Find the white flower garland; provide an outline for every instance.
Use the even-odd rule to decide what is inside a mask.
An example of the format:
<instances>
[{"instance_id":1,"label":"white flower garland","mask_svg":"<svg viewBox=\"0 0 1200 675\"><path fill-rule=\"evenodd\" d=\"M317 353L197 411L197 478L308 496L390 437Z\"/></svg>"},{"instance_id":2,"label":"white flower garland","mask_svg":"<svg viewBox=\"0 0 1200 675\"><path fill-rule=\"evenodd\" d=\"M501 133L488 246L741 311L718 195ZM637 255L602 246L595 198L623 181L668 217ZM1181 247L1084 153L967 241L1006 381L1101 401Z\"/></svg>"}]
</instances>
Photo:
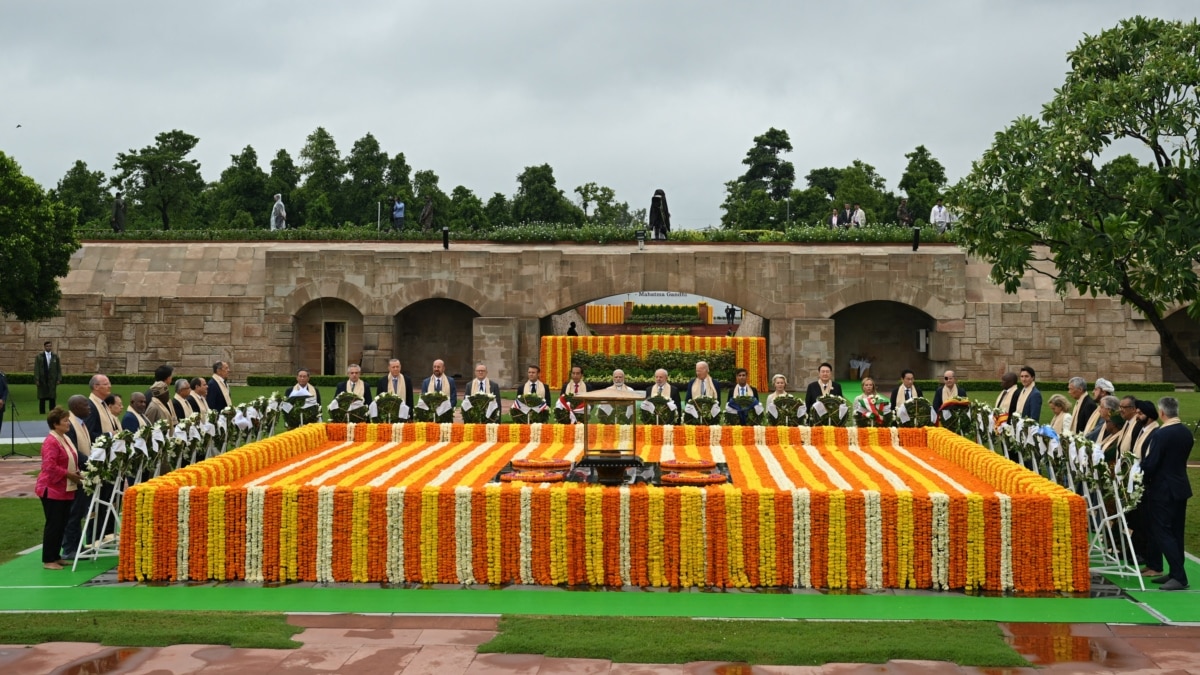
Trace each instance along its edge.
<instances>
[{"instance_id":1,"label":"white flower garland","mask_svg":"<svg viewBox=\"0 0 1200 675\"><path fill-rule=\"evenodd\" d=\"M356 423L352 422L347 422L346 427L346 440L353 442L355 439Z\"/></svg>"},{"instance_id":2,"label":"white flower garland","mask_svg":"<svg viewBox=\"0 0 1200 675\"><path fill-rule=\"evenodd\" d=\"M248 488L246 494L246 518L244 576L246 581L254 583L260 583L264 581L263 567L263 516L266 487L259 486Z\"/></svg>"},{"instance_id":3,"label":"white flower garland","mask_svg":"<svg viewBox=\"0 0 1200 675\"><path fill-rule=\"evenodd\" d=\"M620 500L619 531L620 545L620 561L619 566L622 585L627 586L631 585L630 535L630 491L628 486L623 485L619 488Z\"/></svg>"},{"instance_id":4,"label":"white flower garland","mask_svg":"<svg viewBox=\"0 0 1200 675\"><path fill-rule=\"evenodd\" d=\"M453 463L440 471L436 476L429 480L428 485L433 486L441 486L467 468L478 464L477 460L493 451L494 443L484 443L457 457Z\"/></svg>"},{"instance_id":5,"label":"white flower garland","mask_svg":"<svg viewBox=\"0 0 1200 675\"><path fill-rule=\"evenodd\" d=\"M439 442L445 443L450 442L453 428L453 423L439 423Z\"/></svg>"},{"instance_id":6,"label":"white flower garland","mask_svg":"<svg viewBox=\"0 0 1200 675\"><path fill-rule=\"evenodd\" d=\"M532 423L530 426L530 439L531 443L541 444L542 432L545 425L541 423Z\"/></svg>"},{"instance_id":7,"label":"white flower garland","mask_svg":"<svg viewBox=\"0 0 1200 675\"><path fill-rule=\"evenodd\" d=\"M392 423L392 432L391 441L394 443L402 442L405 423L401 422Z\"/></svg>"},{"instance_id":8,"label":"white flower garland","mask_svg":"<svg viewBox=\"0 0 1200 675\"><path fill-rule=\"evenodd\" d=\"M190 549L190 494L193 488L192 486L183 486L178 489L177 526L178 535L177 546L176 581L185 581L189 579Z\"/></svg>"},{"instance_id":9,"label":"white flower garland","mask_svg":"<svg viewBox=\"0 0 1200 675\"><path fill-rule=\"evenodd\" d=\"M1012 506L1011 497L1005 494L997 492L996 494L999 499L1001 527L1000 537L1001 541L1001 559L1000 563L1001 589L1006 591L1015 589L1013 575L1012 552Z\"/></svg>"},{"instance_id":10,"label":"white flower garland","mask_svg":"<svg viewBox=\"0 0 1200 675\"><path fill-rule=\"evenodd\" d=\"M765 442L765 432L763 440L758 438L758 431L765 431L765 427L755 427L755 450L767 468L770 475L779 490L791 490L796 486L784 470L775 453Z\"/></svg>"},{"instance_id":11,"label":"white flower garland","mask_svg":"<svg viewBox=\"0 0 1200 675\"><path fill-rule=\"evenodd\" d=\"M674 449L674 425L667 425L662 427L663 433L663 440L661 448L659 462L675 461L676 457Z\"/></svg>"},{"instance_id":12,"label":"white flower garland","mask_svg":"<svg viewBox=\"0 0 1200 675\"><path fill-rule=\"evenodd\" d=\"M520 521L519 544L519 576L523 584L531 585L536 583L532 571L532 498L533 488L527 485L520 489Z\"/></svg>"},{"instance_id":13,"label":"white flower garland","mask_svg":"<svg viewBox=\"0 0 1200 675\"><path fill-rule=\"evenodd\" d=\"M766 445L766 427L760 425L754 427L754 445Z\"/></svg>"},{"instance_id":14,"label":"white flower garland","mask_svg":"<svg viewBox=\"0 0 1200 675\"><path fill-rule=\"evenodd\" d=\"M574 426L574 444L569 459L575 461L582 456L585 444L586 436L586 428L584 424L577 422Z\"/></svg>"},{"instance_id":15,"label":"white flower garland","mask_svg":"<svg viewBox=\"0 0 1200 675\"><path fill-rule=\"evenodd\" d=\"M332 566L332 541L334 490L334 486L320 486L318 490L316 548L316 583L329 583L333 581Z\"/></svg>"},{"instance_id":16,"label":"white flower garland","mask_svg":"<svg viewBox=\"0 0 1200 675\"><path fill-rule=\"evenodd\" d=\"M404 543L404 505L405 487L392 487L387 490L386 508L387 512L386 572L388 580L394 584L404 582L404 564L405 560Z\"/></svg>"},{"instance_id":17,"label":"white flower garland","mask_svg":"<svg viewBox=\"0 0 1200 675\"><path fill-rule=\"evenodd\" d=\"M879 589L883 587L883 534L881 500L879 491L864 490L866 537L866 555L865 566L866 586L870 589Z\"/></svg>"},{"instance_id":18,"label":"white flower garland","mask_svg":"<svg viewBox=\"0 0 1200 675\"><path fill-rule=\"evenodd\" d=\"M802 448L811 461L826 474L827 478L838 488L845 491L853 490L853 486L828 462L823 458L819 450L813 445L806 443Z\"/></svg>"},{"instance_id":19,"label":"white flower garland","mask_svg":"<svg viewBox=\"0 0 1200 675\"><path fill-rule=\"evenodd\" d=\"M721 444L722 432L722 427L719 425L713 425L709 427L710 433L710 449L712 460L717 463L727 463L724 450Z\"/></svg>"},{"instance_id":20,"label":"white flower garland","mask_svg":"<svg viewBox=\"0 0 1200 675\"><path fill-rule=\"evenodd\" d=\"M633 431L633 425L618 425L618 435L617 448L623 448L627 447L634 448Z\"/></svg>"},{"instance_id":21,"label":"white flower garland","mask_svg":"<svg viewBox=\"0 0 1200 675\"><path fill-rule=\"evenodd\" d=\"M487 442L492 443L498 442L498 433L499 425L494 423L485 424L485 438Z\"/></svg>"},{"instance_id":22,"label":"white flower garland","mask_svg":"<svg viewBox=\"0 0 1200 675\"><path fill-rule=\"evenodd\" d=\"M472 491L470 487L458 486L455 490L455 511L456 573L459 583L467 585L474 584L473 574L472 503L471 499Z\"/></svg>"},{"instance_id":23,"label":"white flower garland","mask_svg":"<svg viewBox=\"0 0 1200 675\"><path fill-rule=\"evenodd\" d=\"M858 428L854 427L847 428L848 448L853 451L860 448Z\"/></svg>"},{"instance_id":24,"label":"white flower garland","mask_svg":"<svg viewBox=\"0 0 1200 675\"><path fill-rule=\"evenodd\" d=\"M949 497L943 493L929 493L932 506L932 532L931 543L932 585L934 589L946 590L949 586L948 574L949 556Z\"/></svg>"},{"instance_id":25,"label":"white flower garland","mask_svg":"<svg viewBox=\"0 0 1200 675\"><path fill-rule=\"evenodd\" d=\"M799 426L801 437L801 444L805 446L811 445L812 441L812 427L808 426Z\"/></svg>"},{"instance_id":26,"label":"white flower garland","mask_svg":"<svg viewBox=\"0 0 1200 675\"><path fill-rule=\"evenodd\" d=\"M807 487L792 491L793 531L793 587L807 588L811 587L811 556L810 541L811 525L810 492Z\"/></svg>"}]
</instances>

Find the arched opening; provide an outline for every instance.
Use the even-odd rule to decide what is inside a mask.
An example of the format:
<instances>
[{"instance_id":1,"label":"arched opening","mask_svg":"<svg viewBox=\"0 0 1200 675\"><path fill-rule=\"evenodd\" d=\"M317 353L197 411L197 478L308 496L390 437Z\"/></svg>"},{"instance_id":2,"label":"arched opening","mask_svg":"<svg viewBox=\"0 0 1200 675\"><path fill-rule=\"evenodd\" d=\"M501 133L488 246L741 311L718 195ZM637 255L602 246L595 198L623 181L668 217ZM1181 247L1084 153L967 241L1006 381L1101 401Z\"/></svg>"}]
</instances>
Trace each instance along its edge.
<instances>
[{"instance_id":1,"label":"arched opening","mask_svg":"<svg viewBox=\"0 0 1200 675\"><path fill-rule=\"evenodd\" d=\"M332 298L319 298L306 303L294 317L294 360L297 367L307 368L313 373L325 375L338 375L344 373L349 363L360 363L363 351L363 317L359 310L343 300Z\"/></svg>"},{"instance_id":2,"label":"arched opening","mask_svg":"<svg viewBox=\"0 0 1200 675\"><path fill-rule=\"evenodd\" d=\"M1183 308L1166 317L1165 324L1174 336L1176 341L1187 357L1195 362L1200 360L1200 323L1190 317ZM1161 363L1164 381L1179 384L1191 384L1190 380L1185 376L1176 361L1169 356L1164 344L1161 348Z\"/></svg>"},{"instance_id":3,"label":"arched opening","mask_svg":"<svg viewBox=\"0 0 1200 675\"><path fill-rule=\"evenodd\" d=\"M759 316L734 303L703 295L675 291L647 290L599 298L577 306L565 308L542 319L541 330L544 335L564 335L573 321L580 335L602 335L677 334L704 337L716 337L734 334L743 337L766 336L766 321Z\"/></svg>"},{"instance_id":4,"label":"arched opening","mask_svg":"<svg viewBox=\"0 0 1200 675\"><path fill-rule=\"evenodd\" d=\"M418 380L429 374L433 360L441 359L446 363L446 373L457 376L464 375L469 377L472 370L473 338L473 321L480 315L468 306L457 301L443 298L434 298L415 302L395 315L394 351L403 361L405 371Z\"/></svg>"},{"instance_id":5,"label":"arched opening","mask_svg":"<svg viewBox=\"0 0 1200 675\"><path fill-rule=\"evenodd\" d=\"M871 361L870 374L880 385L895 384L904 369L912 369L918 379L932 377L933 365L928 358L929 337L934 327L933 318L912 306L892 301L868 301L846 307L833 316L835 336L835 378L849 378L850 360L856 357L869 357Z\"/></svg>"}]
</instances>

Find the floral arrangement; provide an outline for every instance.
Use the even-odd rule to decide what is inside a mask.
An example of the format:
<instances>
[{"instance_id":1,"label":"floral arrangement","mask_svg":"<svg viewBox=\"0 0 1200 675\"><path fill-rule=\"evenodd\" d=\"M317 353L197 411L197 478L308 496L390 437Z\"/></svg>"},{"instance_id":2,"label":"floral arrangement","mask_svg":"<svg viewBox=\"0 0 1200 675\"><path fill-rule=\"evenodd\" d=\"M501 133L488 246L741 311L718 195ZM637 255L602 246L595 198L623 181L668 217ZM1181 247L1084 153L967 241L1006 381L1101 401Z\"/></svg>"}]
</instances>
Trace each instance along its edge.
<instances>
[{"instance_id":1,"label":"floral arrangement","mask_svg":"<svg viewBox=\"0 0 1200 675\"><path fill-rule=\"evenodd\" d=\"M662 335L614 336L542 336L539 351L542 376L547 386L556 388L568 381L574 353L581 352L592 354L629 354L645 360L651 351L679 353L734 350L735 367L744 367L749 371L750 383L761 391L768 387L766 340L762 337L709 337Z\"/></svg>"},{"instance_id":2,"label":"floral arrangement","mask_svg":"<svg viewBox=\"0 0 1200 675\"><path fill-rule=\"evenodd\" d=\"M289 397L277 404L282 414L286 430L295 429L302 425L321 421L321 408L315 397Z\"/></svg>"},{"instance_id":3,"label":"floral arrangement","mask_svg":"<svg viewBox=\"0 0 1200 675\"><path fill-rule=\"evenodd\" d=\"M877 394L869 395L864 394L855 399L853 409L855 426L868 428L890 426L892 421L890 400L886 397Z\"/></svg>"},{"instance_id":4,"label":"floral arrangement","mask_svg":"<svg viewBox=\"0 0 1200 675\"><path fill-rule=\"evenodd\" d=\"M931 426L936 424L936 416L929 401L922 397L915 397L897 406L893 414L895 421L894 426L905 428L913 428Z\"/></svg>"},{"instance_id":5,"label":"floral arrangement","mask_svg":"<svg viewBox=\"0 0 1200 675\"><path fill-rule=\"evenodd\" d=\"M939 425L968 439L977 440L977 430L976 419L978 415L977 410L972 409L973 403L968 397L956 397L945 401L937 412Z\"/></svg>"},{"instance_id":6,"label":"floral arrangement","mask_svg":"<svg viewBox=\"0 0 1200 675\"><path fill-rule=\"evenodd\" d=\"M435 422L444 423L453 422L453 408L447 395L435 392L419 396L413 412L414 420L418 422Z\"/></svg>"},{"instance_id":7,"label":"floral arrangement","mask_svg":"<svg viewBox=\"0 0 1200 675\"><path fill-rule=\"evenodd\" d=\"M510 415L514 424L548 423L550 419L550 409L546 401L534 394L521 394L516 397L510 410Z\"/></svg>"},{"instance_id":8,"label":"floral arrangement","mask_svg":"<svg viewBox=\"0 0 1200 675\"><path fill-rule=\"evenodd\" d=\"M673 400L660 395L656 395L642 402L639 407L639 413L640 421L644 424L662 425L675 423L679 417L679 412Z\"/></svg>"},{"instance_id":9,"label":"floral arrangement","mask_svg":"<svg viewBox=\"0 0 1200 675\"><path fill-rule=\"evenodd\" d=\"M632 404L623 404L613 405L609 403L600 403L595 405L597 419L600 424L613 425L628 425L633 423L634 407Z\"/></svg>"},{"instance_id":10,"label":"floral arrangement","mask_svg":"<svg viewBox=\"0 0 1200 675\"><path fill-rule=\"evenodd\" d=\"M117 483L119 478L129 475L138 458L132 454L134 434L126 429L113 436L101 435L92 445L89 460L80 472L83 478L81 485L90 496L103 483Z\"/></svg>"},{"instance_id":11,"label":"floral arrangement","mask_svg":"<svg viewBox=\"0 0 1200 675\"><path fill-rule=\"evenodd\" d=\"M690 425L709 426L718 424L721 417L721 411L718 401L712 397L702 396L691 399L686 403L680 420L683 425Z\"/></svg>"},{"instance_id":12,"label":"floral arrangement","mask_svg":"<svg viewBox=\"0 0 1200 675\"><path fill-rule=\"evenodd\" d=\"M732 397L728 400L724 413L724 423L728 425L757 426L761 424L764 411L764 407L757 397L747 395Z\"/></svg>"},{"instance_id":13,"label":"floral arrangement","mask_svg":"<svg viewBox=\"0 0 1200 675\"><path fill-rule=\"evenodd\" d=\"M376 396L368 413L372 421L380 423L395 423L404 421L408 419L411 411L402 397L384 391Z\"/></svg>"},{"instance_id":14,"label":"floral arrangement","mask_svg":"<svg viewBox=\"0 0 1200 675\"><path fill-rule=\"evenodd\" d=\"M793 427L798 426L807 419L807 408L804 400L789 394L784 394L771 399L766 408L766 414L765 421L768 426L776 426Z\"/></svg>"},{"instance_id":15,"label":"floral arrangement","mask_svg":"<svg viewBox=\"0 0 1200 675\"><path fill-rule=\"evenodd\" d=\"M336 396L328 405L328 410L331 422L340 423L350 422L359 423L366 422L368 418L368 409L362 398L353 392L345 391Z\"/></svg>"},{"instance_id":16,"label":"floral arrangement","mask_svg":"<svg viewBox=\"0 0 1200 675\"><path fill-rule=\"evenodd\" d=\"M818 397L808 411L808 426L846 427L851 419L849 415L849 403L845 398L831 394Z\"/></svg>"},{"instance_id":17,"label":"floral arrangement","mask_svg":"<svg viewBox=\"0 0 1200 675\"><path fill-rule=\"evenodd\" d=\"M582 422L586 407L583 403L576 402L575 398L571 393L561 395L554 406L554 417L556 422L560 424L574 424Z\"/></svg>"},{"instance_id":18,"label":"floral arrangement","mask_svg":"<svg viewBox=\"0 0 1200 675\"><path fill-rule=\"evenodd\" d=\"M499 400L493 395L489 393L478 393L464 397L461 406L463 423L486 424L494 424L500 421L501 408ZM451 419L445 421L452 421L452 411Z\"/></svg>"}]
</instances>

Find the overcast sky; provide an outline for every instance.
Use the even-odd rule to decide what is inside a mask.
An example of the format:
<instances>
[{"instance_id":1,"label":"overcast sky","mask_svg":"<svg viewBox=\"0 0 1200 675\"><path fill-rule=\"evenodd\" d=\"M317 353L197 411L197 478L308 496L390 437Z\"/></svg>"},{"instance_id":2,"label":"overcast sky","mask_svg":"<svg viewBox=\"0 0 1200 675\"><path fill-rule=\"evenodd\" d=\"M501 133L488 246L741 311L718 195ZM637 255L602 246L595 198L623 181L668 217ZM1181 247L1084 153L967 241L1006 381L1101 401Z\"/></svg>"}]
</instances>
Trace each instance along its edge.
<instances>
[{"instance_id":1,"label":"overcast sky","mask_svg":"<svg viewBox=\"0 0 1200 675\"><path fill-rule=\"evenodd\" d=\"M280 147L297 157L307 135L320 125L329 130L343 153L369 131L390 155L403 151L413 169L434 169L446 193L461 183L486 200L494 191L512 195L523 167L549 162L566 193L591 180L615 189L619 199L644 208L657 187L666 191L677 228L718 224L724 183L740 174L752 138L772 126L789 131L799 181L812 167L845 166L857 158L874 165L894 191L910 151L922 143L944 164L952 182L967 172L998 130L1020 114L1037 114L1064 77L1066 53L1081 40L1133 14L1195 19L1196 0L1046 0L881 2L623 1L526 0L507 2L329 1L65 2L4 0L0 17L0 147L43 185L52 188L77 158L109 174L117 152L149 145L158 132L178 128L201 138L195 153L207 181L216 180L235 152L253 144L264 167Z\"/></svg>"}]
</instances>

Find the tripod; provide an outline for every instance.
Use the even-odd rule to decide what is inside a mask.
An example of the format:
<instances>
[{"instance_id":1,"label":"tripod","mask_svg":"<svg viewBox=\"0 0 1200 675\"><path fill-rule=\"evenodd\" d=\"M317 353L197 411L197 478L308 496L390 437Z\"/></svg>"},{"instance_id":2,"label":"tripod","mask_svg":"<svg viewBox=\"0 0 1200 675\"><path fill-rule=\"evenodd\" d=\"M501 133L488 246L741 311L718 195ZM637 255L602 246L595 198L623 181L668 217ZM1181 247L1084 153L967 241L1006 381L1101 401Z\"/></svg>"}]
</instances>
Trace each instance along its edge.
<instances>
[{"instance_id":1,"label":"tripod","mask_svg":"<svg viewBox=\"0 0 1200 675\"><path fill-rule=\"evenodd\" d=\"M11 457L17 457L22 456L15 452L15 443L16 405L10 396L5 407L9 413L10 419L10 447L9 451L0 457L0 459L7 459ZM0 421L2 421L3 411L0 411Z\"/></svg>"}]
</instances>

